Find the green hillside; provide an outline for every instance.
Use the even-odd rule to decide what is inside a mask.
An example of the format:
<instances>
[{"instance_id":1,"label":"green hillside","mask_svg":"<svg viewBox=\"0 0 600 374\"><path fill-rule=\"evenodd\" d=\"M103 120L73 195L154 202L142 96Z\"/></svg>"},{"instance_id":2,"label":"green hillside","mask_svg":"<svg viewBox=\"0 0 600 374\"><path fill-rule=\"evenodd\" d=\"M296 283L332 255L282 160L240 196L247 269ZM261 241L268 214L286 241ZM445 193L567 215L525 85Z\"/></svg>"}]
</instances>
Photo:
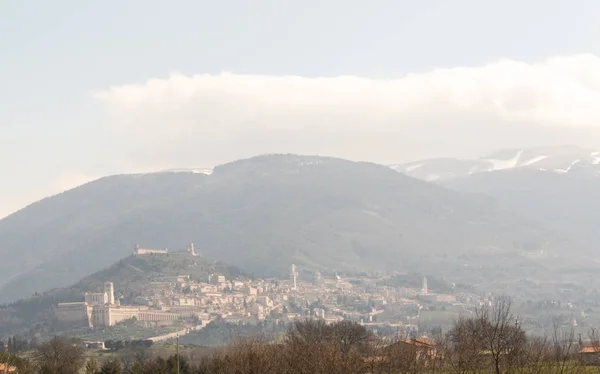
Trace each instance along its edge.
<instances>
[{"instance_id":1,"label":"green hillside","mask_svg":"<svg viewBox=\"0 0 600 374\"><path fill-rule=\"evenodd\" d=\"M229 279L246 278L243 272L237 268L209 260L203 257L193 257L185 252L157 255L129 256L102 270L85 277L70 287L54 289L13 303L0 306L0 337L18 333L27 336L32 336L36 333L49 334L59 332L53 309L60 302L83 301L85 292L98 292L102 290L104 282L108 280L114 282L116 296L121 297L124 302L129 303L134 299L144 285L154 280L170 276L189 275L191 279L199 281L206 281L209 274L219 274L224 275Z\"/></svg>"}]
</instances>

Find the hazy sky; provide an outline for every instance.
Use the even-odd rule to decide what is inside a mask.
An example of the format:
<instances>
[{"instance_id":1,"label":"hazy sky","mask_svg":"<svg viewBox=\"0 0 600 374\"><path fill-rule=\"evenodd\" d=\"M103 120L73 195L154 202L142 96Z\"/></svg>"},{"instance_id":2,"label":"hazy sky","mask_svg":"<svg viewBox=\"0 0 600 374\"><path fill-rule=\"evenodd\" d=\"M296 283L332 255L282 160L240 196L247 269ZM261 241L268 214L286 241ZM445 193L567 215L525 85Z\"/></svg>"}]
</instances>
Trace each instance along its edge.
<instances>
[{"instance_id":1,"label":"hazy sky","mask_svg":"<svg viewBox=\"0 0 600 374\"><path fill-rule=\"evenodd\" d=\"M387 163L439 156L474 156L501 148L567 143L600 149L600 1L473 0L431 1L375 0L203 1L21 0L0 2L0 217L43 197L103 175L181 167L206 167L255 154L279 152L318 154Z\"/></svg>"}]
</instances>

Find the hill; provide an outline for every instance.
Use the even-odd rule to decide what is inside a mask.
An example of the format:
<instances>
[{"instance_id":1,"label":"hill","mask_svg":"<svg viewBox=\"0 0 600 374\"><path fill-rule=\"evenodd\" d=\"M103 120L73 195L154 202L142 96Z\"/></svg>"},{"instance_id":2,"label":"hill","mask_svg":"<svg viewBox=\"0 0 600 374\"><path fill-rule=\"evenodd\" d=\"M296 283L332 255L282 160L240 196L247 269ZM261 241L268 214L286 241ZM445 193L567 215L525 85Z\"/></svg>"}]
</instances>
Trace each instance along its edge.
<instances>
[{"instance_id":1,"label":"hill","mask_svg":"<svg viewBox=\"0 0 600 374\"><path fill-rule=\"evenodd\" d=\"M422 261L423 256L532 251L543 249L549 252L559 252L567 248L577 251L577 246L566 238L499 207L489 198L454 191L409 177L380 165L353 162L332 158L286 155L268 155L238 161L215 168L212 173L174 172L106 177L34 204L0 221L0 249L4 260L0 265L0 300L11 300L50 288L69 284L125 256L137 242L146 247L181 248L190 241L194 241L199 252L211 258L238 266L259 276L286 273L290 264L332 269L390 269L409 268Z\"/></svg>"},{"instance_id":2,"label":"hill","mask_svg":"<svg viewBox=\"0 0 600 374\"><path fill-rule=\"evenodd\" d=\"M210 274L217 274L224 275L229 279L243 279L247 276L238 268L209 260L201 256L193 257L185 252L175 252L168 255L147 255L137 256L131 255L99 271L87 276L68 287L53 289L13 303L0 306L0 336L17 333L32 336L37 333L44 334L50 334L58 332L53 309L59 302L71 302L84 300L84 292L102 292L104 282L108 280L113 281L115 288L115 296L130 304L144 286L156 279L175 276L189 275L191 279L205 282Z\"/></svg>"},{"instance_id":3,"label":"hill","mask_svg":"<svg viewBox=\"0 0 600 374\"><path fill-rule=\"evenodd\" d=\"M464 178L458 178L444 182L445 186L465 192L484 194L492 197L503 207L517 212L526 217L543 223L548 227L559 229L592 244L589 248L596 248L600 240L600 232L597 228L597 224L600 220L600 178L590 174L558 173L536 170L506 170L495 172L475 174Z\"/></svg>"}]
</instances>

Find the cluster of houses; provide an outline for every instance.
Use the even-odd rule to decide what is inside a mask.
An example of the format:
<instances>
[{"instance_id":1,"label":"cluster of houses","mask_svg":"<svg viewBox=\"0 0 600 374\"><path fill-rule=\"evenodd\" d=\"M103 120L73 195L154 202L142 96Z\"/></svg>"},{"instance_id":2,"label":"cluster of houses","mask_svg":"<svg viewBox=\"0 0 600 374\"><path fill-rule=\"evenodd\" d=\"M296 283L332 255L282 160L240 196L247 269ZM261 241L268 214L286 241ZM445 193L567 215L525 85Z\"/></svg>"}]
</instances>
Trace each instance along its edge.
<instances>
[{"instance_id":1,"label":"cluster of houses","mask_svg":"<svg viewBox=\"0 0 600 374\"><path fill-rule=\"evenodd\" d=\"M444 308L466 310L483 305L490 300L474 294L460 293L439 294L430 292L424 276L420 288L397 287L388 285L384 277L341 277L337 274L326 278L318 272L300 274L299 269L292 264L289 279L228 279L222 274L210 274L204 279L193 279L188 275L163 276L155 279L144 286L139 296L125 305L121 305L119 298L115 298L113 282L107 281L102 291L86 293L83 301L57 304L56 315L59 320L66 322L85 321L90 328L104 328L128 319L165 324L194 320L194 328L205 326L209 321L216 320L236 324L256 324L266 320L286 324L292 322L300 317L313 317L331 323L343 320L352 320L374 329L390 327L397 330L397 336L421 336L417 339L399 339L395 346L416 349L426 356L435 352L435 345L419 332L419 318L423 310ZM169 255L168 249L146 249L136 246L133 253L138 256ZM580 355L595 361L599 350L582 346ZM186 249L190 256L199 256L192 244Z\"/></svg>"}]
</instances>

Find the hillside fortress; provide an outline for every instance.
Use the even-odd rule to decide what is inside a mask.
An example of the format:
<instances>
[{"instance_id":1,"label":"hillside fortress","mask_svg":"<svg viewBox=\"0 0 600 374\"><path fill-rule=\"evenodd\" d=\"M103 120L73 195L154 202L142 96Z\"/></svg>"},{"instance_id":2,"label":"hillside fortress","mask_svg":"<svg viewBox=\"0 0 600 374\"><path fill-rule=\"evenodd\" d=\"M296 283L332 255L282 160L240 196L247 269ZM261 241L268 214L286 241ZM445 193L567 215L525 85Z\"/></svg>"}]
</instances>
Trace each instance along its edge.
<instances>
[{"instance_id":1,"label":"hillside fortress","mask_svg":"<svg viewBox=\"0 0 600 374\"><path fill-rule=\"evenodd\" d=\"M142 248L137 244L136 244L133 251L133 254L137 256L141 255L154 254L161 254L166 255L169 253L167 248L163 249L152 249ZM187 252L193 256L198 256L198 253L195 251L193 242L191 242L186 249Z\"/></svg>"},{"instance_id":2,"label":"hillside fortress","mask_svg":"<svg viewBox=\"0 0 600 374\"><path fill-rule=\"evenodd\" d=\"M168 254L168 250L167 248L163 249L152 249L140 248L139 244L136 244L135 248L134 246L133 254L136 255L157 254Z\"/></svg>"}]
</instances>

